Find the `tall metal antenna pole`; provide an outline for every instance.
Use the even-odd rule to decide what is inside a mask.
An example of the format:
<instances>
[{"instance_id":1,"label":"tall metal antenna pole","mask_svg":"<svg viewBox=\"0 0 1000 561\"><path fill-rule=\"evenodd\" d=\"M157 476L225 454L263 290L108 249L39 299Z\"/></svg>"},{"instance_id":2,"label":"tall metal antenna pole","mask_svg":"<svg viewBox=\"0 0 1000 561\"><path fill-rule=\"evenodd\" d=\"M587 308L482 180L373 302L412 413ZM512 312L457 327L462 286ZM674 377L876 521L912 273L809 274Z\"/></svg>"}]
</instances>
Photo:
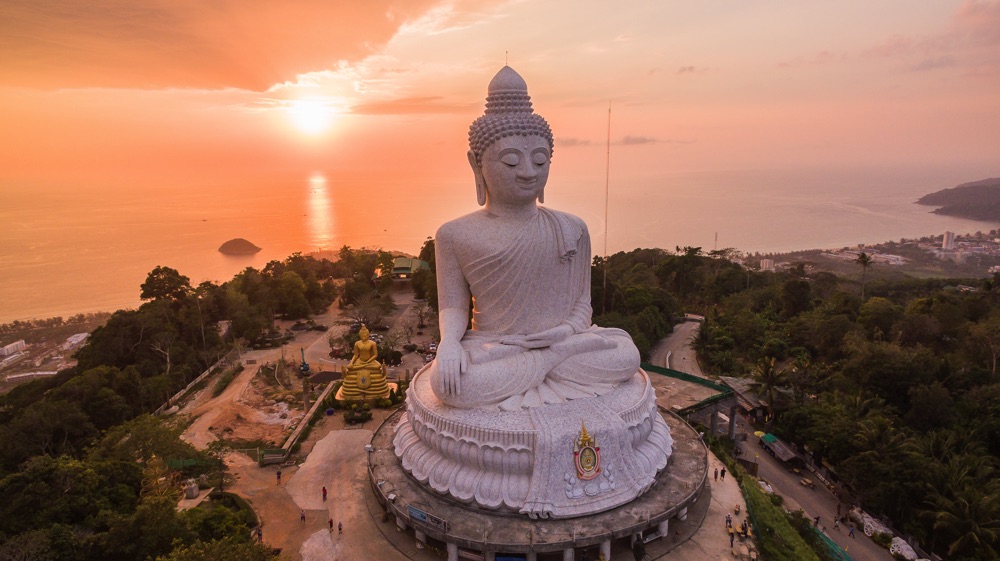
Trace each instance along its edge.
<instances>
[{"instance_id":1,"label":"tall metal antenna pole","mask_svg":"<svg viewBox=\"0 0 1000 561\"><path fill-rule=\"evenodd\" d=\"M606 151L606 181L605 204L605 224L604 257L604 264L602 297L602 314L606 313L606 308L608 299L607 292L608 252L608 241L609 221L608 223L609 193L610 159L611 116L611 102L609 101L608 117Z\"/></svg>"}]
</instances>

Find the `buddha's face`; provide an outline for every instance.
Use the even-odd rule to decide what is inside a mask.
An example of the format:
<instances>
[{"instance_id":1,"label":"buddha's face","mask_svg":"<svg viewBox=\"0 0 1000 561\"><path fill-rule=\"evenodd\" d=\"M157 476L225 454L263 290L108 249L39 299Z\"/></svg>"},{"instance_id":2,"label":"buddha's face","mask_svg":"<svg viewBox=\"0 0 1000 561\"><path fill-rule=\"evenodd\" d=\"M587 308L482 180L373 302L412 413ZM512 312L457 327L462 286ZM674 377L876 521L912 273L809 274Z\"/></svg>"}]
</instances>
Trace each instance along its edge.
<instances>
[{"instance_id":1,"label":"buddha's face","mask_svg":"<svg viewBox=\"0 0 1000 561\"><path fill-rule=\"evenodd\" d=\"M362 342L366 342L369 340L370 334L367 332L363 331L359 333L360 339Z\"/></svg>"},{"instance_id":2,"label":"buddha's face","mask_svg":"<svg viewBox=\"0 0 1000 561\"><path fill-rule=\"evenodd\" d=\"M481 172L486 185L489 204L516 205L533 204L546 184L549 171L550 151L547 140L540 136L534 135L525 136L514 135L502 138L489 146L482 156Z\"/></svg>"}]
</instances>

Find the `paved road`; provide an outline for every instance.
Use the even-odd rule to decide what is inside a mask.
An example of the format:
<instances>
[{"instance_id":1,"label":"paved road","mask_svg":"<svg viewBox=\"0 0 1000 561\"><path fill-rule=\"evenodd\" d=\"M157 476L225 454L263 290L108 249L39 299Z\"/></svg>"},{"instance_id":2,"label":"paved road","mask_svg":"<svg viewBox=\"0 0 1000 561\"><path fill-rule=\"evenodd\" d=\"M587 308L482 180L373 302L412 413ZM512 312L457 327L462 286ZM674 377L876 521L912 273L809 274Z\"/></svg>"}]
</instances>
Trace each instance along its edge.
<instances>
[{"instance_id":1,"label":"paved road","mask_svg":"<svg viewBox=\"0 0 1000 561\"><path fill-rule=\"evenodd\" d=\"M695 352L690 345L691 340L697 333L702 323L693 321L686 321L675 326L672 334L655 345L651 352L651 363L655 366L664 367L699 376L704 376L697 361ZM669 354L669 365L667 358Z\"/></svg>"},{"instance_id":2,"label":"paved road","mask_svg":"<svg viewBox=\"0 0 1000 561\"><path fill-rule=\"evenodd\" d=\"M775 492L785 498L785 507L792 511L801 508L808 518L820 517L820 526L832 540L846 550L855 561L894 561L888 550L874 543L863 532L861 528L855 529L855 539L848 537L848 526L841 525L839 529L833 529L833 521L836 516L838 501L831 491L827 488L807 470L803 470L803 474L796 474L785 468L783 464L759 447L757 437L753 436L754 429L741 418L739 423L749 436L748 440L738 444L742 451L742 458L758 462L758 476L769 483ZM815 490L802 485L800 481L802 477L809 477L816 483ZM847 512L847 505L840 505L844 516Z\"/></svg>"},{"instance_id":3,"label":"paved road","mask_svg":"<svg viewBox=\"0 0 1000 561\"><path fill-rule=\"evenodd\" d=\"M793 511L801 507L809 518L820 516L820 524L835 543L846 549L855 561L893 561L892 557L887 550L874 543L858 528L855 532L855 539L848 538L848 528L843 526L838 530L833 529L833 521L837 511L837 500L832 493L817 481L816 489L810 489L801 485L800 480L803 476L797 475L786 469L775 459L758 447L756 437L752 436L755 430L741 417L741 432L751 435L747 442L741 443L744 458L757 459L759 464L759 476L770 484L775 491L786 499L786 507ZM651 353L651 364L699 376L704 376L697 361L695 353L690 344L701 326L700 322L687 321L675 326L673 334L657 343Z\"/></svg>"}]
</instances>

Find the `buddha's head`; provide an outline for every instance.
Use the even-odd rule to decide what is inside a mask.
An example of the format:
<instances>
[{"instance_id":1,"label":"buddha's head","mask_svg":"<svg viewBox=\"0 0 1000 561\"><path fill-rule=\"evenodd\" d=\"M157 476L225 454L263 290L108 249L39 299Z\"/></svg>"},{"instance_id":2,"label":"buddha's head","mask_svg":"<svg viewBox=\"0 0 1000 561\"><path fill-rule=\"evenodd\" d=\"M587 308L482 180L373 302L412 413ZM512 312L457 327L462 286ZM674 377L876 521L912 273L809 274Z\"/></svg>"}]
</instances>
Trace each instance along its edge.
<instances>
[{"instance_id":1,"label":"buddha's head","mask_svg":"<svg viewBox=\"0 0 1000 561\"><path fill-rule=\"evenodd\" d=\"M370 336L370 332L364 324L362 324L361 328L358 333L359 333L359 336L362 341L366 341L368 340Z\"/></svg>"},{"instance_id":2,"label":"buddha's head","mask_svg":"<svg viewBox=\"0 0 1000 561\"><path fill-rule=\"evenodd\" d=\"M544 187L548 173L548 165L553 149L553 135L545 119L534 113L525 80L509 66L504 66L489 83L485 114L474 121L470 128L468 158L476 178L477 198L480 205L486 204L488 193L493 189L492 197L503 197L502 189L509 195L537 197L540 202L544 202Z\"/></svg>"}]
</instances>

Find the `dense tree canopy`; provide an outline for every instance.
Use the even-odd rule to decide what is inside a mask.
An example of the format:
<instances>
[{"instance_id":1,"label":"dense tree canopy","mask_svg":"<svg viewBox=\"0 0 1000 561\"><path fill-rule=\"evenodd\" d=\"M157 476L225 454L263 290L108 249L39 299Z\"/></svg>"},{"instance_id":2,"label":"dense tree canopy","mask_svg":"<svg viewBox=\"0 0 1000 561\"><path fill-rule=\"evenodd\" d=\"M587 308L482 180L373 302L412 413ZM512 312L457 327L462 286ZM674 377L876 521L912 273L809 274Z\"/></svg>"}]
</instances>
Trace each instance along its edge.
<instances>
[{"instance_id":1,"label":"dense tree canopy","mask_svg":"<svg viewBox=\"0 0 1000 561\"><path fill-rule=\"evenodd\" d=\"M769 429L831 467L866 509L890 518L893 524L952 561L994 560L1000 547L1000 376L1000 282L938 279L871 280L862 287L801 263L778 272L758 271L739 262L734 251L679 247L672 251L641 249L593 259L591 297L595 324L628 330L644 358L684 312L701 313L706 318L692 343L707 374L747 377L769 406ZM164 466L163 458L199 458L204 471L213 461L178 440L178 429L147 415L240 341L253 346L275 337L274 319L305 319L338 301L350 317L375 324L391 303L391 254L343 247L336 262L296 254L258 270L249 267L224 284L206 282L194 286L174 268L156 267L140 288L144 302L138 309L117 311L80 348L77 367L18 387L0 399L0 557L44 559L267 559L267 551L251 543L239 516L228 510L177 513L170 498L148 483L180 475ZM412 280L414 291L427 298L426 314L436 307L433 239L428 239L420 254L432 267ZM382 352L388 354L400 337L388 336ZM222 337L221 323L229 321L229 340ZM56 493L66 500L45 501Z\"/></svg>"}]
</instances>

